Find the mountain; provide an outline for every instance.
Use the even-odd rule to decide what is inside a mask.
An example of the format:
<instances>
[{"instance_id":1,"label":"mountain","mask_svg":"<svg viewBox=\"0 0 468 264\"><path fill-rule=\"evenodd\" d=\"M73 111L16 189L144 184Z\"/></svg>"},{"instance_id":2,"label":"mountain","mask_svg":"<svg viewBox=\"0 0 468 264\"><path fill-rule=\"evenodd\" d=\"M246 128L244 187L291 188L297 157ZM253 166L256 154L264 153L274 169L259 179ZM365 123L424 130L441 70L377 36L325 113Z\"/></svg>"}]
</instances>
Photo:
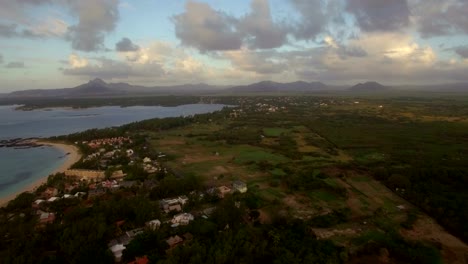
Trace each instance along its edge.
<instances>
[{"instance_id":1,"label":"mountain","mask_svg":"<svg viewBox=\"0 0 468 264\"><path fill-rule=\"evenodd\" d=\"M7 95L7 97L27 97L31 98L46 97L87 97L109 95L115 95L122 94L122 91L115 90L107 83L100 79L96 78L97 79L91 80L87 83L77 86L73 88L53 89L40 89L17 91L13 92Z\"/></svg>"},{"instance_id":2,"label":"mountain","mask_svg":"<svg viewBox=\"0 0 468 264\"><path fill-rule=\"evenodd\" d=\"M385 91L389 90L389 87L382 85L377 82L364 82L366 83L361 83L357 84L352 87L348 89L349 91L362 92L372 92Z\"/></svg>"},{"instance_id":3,"label":"mountain","mask_svg":"<svg viewBox=\"0 0 468 264\"><path fill-rule=\"evenodd\" d=\"M188 84L172 86L156 86L150 87L133 85L126 83L107 83L101 79L97 78L84 84L72 88L54 89L41 89L17 91L8 94L4 97L13 98L49 98L54 97L69 98L92 97L127 95L150 94L185 94L202 93L218 91L229 87L221 86L214 86L202 83L198 84Z\"/></svg>"},{"instance_id":4,"label":"mountain","mask_svg":"<svg viewBox=\"0 0 468 264\"><path fill-rule=\"evenodd\" d=\"M233 92L254 93L284 92L306 92L322 90L327 90L328 86L320 82L310 82L299 81L288 83L281 83L269 81L263 81L256 83L242 86L238 86L227 89L227 91Z\"/></svg>"}]
</instances>

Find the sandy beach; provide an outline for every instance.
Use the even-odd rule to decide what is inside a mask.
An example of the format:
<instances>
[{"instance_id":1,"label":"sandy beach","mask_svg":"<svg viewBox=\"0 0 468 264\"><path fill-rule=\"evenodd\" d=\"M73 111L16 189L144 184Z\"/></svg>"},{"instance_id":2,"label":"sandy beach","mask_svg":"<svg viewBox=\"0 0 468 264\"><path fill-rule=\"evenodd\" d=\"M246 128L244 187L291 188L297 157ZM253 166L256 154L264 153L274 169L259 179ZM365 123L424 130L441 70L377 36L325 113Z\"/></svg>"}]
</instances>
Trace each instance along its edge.
<instances>
[{"instance_id":1,"label":"sandy beach","mask_svg":"<svg viewBox=\"0 0 468 264\"><path fill-rule=\"evenodd\" d=\"M79 161L81 157L81 155L77 147L70 145L61 143L45 141L41 140L37 140L36 143L60 149L65 153L70 153L64 156L64 161L61 166L49 174L53 174L66 171L68 169L75 163ZM18 192L14 194L0 198L0 207L6 206L8 202L14 198L21 193L29 191L34 191L38 187L47 181L48 175L44 175L42 178L30 185L24 188Z\"/></svg>"}]
</instances>

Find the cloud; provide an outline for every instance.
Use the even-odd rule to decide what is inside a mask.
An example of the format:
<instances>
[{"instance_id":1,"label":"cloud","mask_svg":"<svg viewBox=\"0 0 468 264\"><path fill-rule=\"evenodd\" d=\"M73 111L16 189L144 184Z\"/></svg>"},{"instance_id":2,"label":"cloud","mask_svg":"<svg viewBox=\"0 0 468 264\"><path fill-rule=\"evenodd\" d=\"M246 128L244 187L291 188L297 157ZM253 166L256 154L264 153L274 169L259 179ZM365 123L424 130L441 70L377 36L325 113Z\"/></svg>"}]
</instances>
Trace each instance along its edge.
<instances>
[{"instance_id":1,"label":"cloud","mask_svg":"<svg viewBox=\"0 0 468 264\"><path fill-rule=\"evenodd\" d=\"M137 51L141 48L139 46L135 44L128 38L124 37L123 39L116 43L115 48L118 52L124 52Z\"/></svg>"},{"instance_id":2,"label":"cloud","mask_svg":"<svg viewBox=\"0 0 468 264\"><path fill-rule=\"evenodd\" d=\"M458 34L468 34L468 19L466 19L466 15L468 12L468 1L464 0L449 0L445 1L425 0L417 3L414 8L415 17L418 23L418 28L421 36L426 38L438 36Z\"/></svg>"},{"instance_id":3,"label":"cloud","mask_svg":"<svg viewBox=\"0 0 468 264\"><path fill-rule=\"evenodd\" d=\"M97 77L105 79L122 78L127 78L132 75L132 70L130 66L122 62L117 61L105 58L97 58L93 60L93 63L90 63L87 59L81 58L74 56L70 56L70 68L63 69L63 74L68 75L82 76L86 76L89 78L93 78Z\"/></svg>"},{"instance_id":4,"label":"cloud","mask_svg":"<svg viewBox=\"0 0 468 264\"><path fill-rule=\"evenodd\" d=\"M267 0L252 0L251 5L251 12L239 20L238 29L243 35L247 35L248 40L253 48L268 49L279 47L283 45L286 41L287 32L288 30L285 25L275 24L272 18L270 10L269 1Z\"/></svg>"},{"instance_id":5,"label":"cloud","mask_svg":"<svg viewBox=\"0 0 468 264\"><path fill-rule=\"evenodd\" d=\"M187 46L191 46L196 48L203 52L207 51L240 49L242 42L242 36L235 28L238 22L235 18L224 13L213 9L208 4L191 1L188 1L185 6L185 11L181 14L173 16L172 20L175 26L175 31L176 37L180 39L183 45Z\"/></svg>"},{"instance_id":6,"label":"cloud","mask_svg":"<svg viewBox=\"0 0 468 264\"><path fill-rule=\"evenodd\" d=\"M2 64L4 60L3 57L2 53L1 55L0 53L0 64Z\"/></svg>"},{"instance_id":7,"label":"cloud","mask_svg":"<svg viewBox=\"0 0 468 264\"><path fill-rule=\"evenodd\" d=\"M4 67L13 69L16 68L24 68L25 66L24 62L11 62L5 65L7 66Z\"/></svg>"},{"instance_id":8,"label":"cloud","mask_svg":"<svg viewBox=\"0 0 468 264\"><path fill-rule=\"evenodd\" d=\"M19 0L15 1L5 0L0 0L0 15L4 21L9 21L9 24L0 25L0 36L7 37L31 38L38 37L61 37L66 36L66 39L71 42L73 49L87 52L94 51L104 50L104 40L106 35L115 29L119 16L119 0ZM35 14L44 13L44 7L50 7L50 10L68 10L72 18L77 18L78 22L73 25L69 25L64 21L58 18L54 18L56 14L52 13L48 16L33 16L30 14Z\"/></svg>"},{"instance_id":9,"label":"cloud","mask_svg":"<svg viewBox=\"0 0 468 264\"><path fill-rule=\"evenodd\" d=\"M245 49L237 51L228 51L224 53L224 57L230 60L233 67L240 70L250 72L254 72L258 74L277 74L283 72L287 69L287 65L282 58L275 56L276 52L262 51L252 51Z\"/></svg>"},{"instance_id":10,"label":"cloud","mask_svg":"<svg viewBox=\"0 0 468 264\"><path fill-rule=\"evenodd\" d=\"M455 53L459 55L459 56L463 58L468 59L468 46L459 46L454 49Z\"/></svg>"},{"instance_id":11,"label":"cloud","mask_svg":"<svg viewBox=\"0 0 468 264\"><path fill-rule=\"evenodd\" d=\"M347 0L347 11L354 15L357 25L364 31L372 32L373 31L395 31L408 26L410 21L410 9L407 0Z\"/></svg>"},{"instance_id":12,"label":"cloud","mask_svg":"<svg viewBox=\"0 0 468 264\"><path fill-rule=\"evenodd\" d=\"M347 47L358 47L366 52L367 56L342 56L342 50L347 48L343 46L334 47L330 46L315 48L293 54L284 54L291 59L288 64L290 68L295 69L297 78L308 80L318 80L326 82L352 82L363 81L371 79L391 83L424 82L429 79L436 80L435 78L424 76L424 72L431 72L435 74L440 78L436 81L447 80L447 76L443 77L442 72L448 73L442 66L438 66L437 56L431 47L417 44L413 37L407 34L395 32L379 33L366 33L355 39L349 40Z\"/></svg>"},{"instance_id":13,"label":"cloud","mask_svg":"<svg viewBox=\"0 0 468 264\"><path fill-rule=\"evenodd\" d=\"M67 39L71 41L73 49L88 52L102 50L104 49L104 39L106 34L113 31L119 18L118 4L118 0L82 0L78 1L74 1L70 2L70 7L72 14L76 14L79 20L78 24L69 27Z\"/></svg>"},{"instance_id":14,"label":"cloud","mask_svg":"<svg viewBox=\"0 0 468 264\"><path fill-rule=\"evenodd\" d=\"M319 0L290 0L294 8L299 12L300 16L300 21L295 25L292 33L296 39L305 40L314 39L316 36L324 31L330 19L331 14L325 14L325 11L327 2Z\"/></svg>"},{"instance_id":15,"label":"cloud","mask_svg":"<svg viewBox=\"0 0 468 264\"><path fill-rule=\"evenodd\" d=\"M214 10L209 4L192 1L187 1L184 13L171 17L175 27L176 36L181 40L183 45L194 47L203 52L210 51L215 51L238 50L245 44L254 49L270 49L279 47L286 43L289 28L283 23L276 23L272 17L268 0L251 0L251 11L240 17L233 17L221 11Z\"/></svg>"}]
</instances>

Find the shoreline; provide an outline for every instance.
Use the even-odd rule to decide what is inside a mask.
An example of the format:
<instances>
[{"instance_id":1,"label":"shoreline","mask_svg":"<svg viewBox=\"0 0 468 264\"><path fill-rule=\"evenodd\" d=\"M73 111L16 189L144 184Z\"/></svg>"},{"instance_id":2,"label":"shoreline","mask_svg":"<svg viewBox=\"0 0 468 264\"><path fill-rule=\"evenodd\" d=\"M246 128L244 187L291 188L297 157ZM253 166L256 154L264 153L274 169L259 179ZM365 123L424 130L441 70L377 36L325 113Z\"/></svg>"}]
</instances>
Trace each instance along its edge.
<instances>
[{"instance_id":1,"label":"shoreline","mask_svg":"<svg viewBox=\"0 0 468 264\"><path fill-rule=\"evenodd\" d=\"M31 184L26 186L15 193L4 197L0 198L0 207L5 207L10 201L14 199L20 194L24 192L30 192L36 190L38 187L47 182L48 176L52 174L63 172L70 168L74 163L78 162L81 158L81 154L76 146L62 143L46 141L47 140L36 139L38 140L34 140L35 143L50 147L56 148L61 150L64 154L63 158L65 159L62 164L48 175L43 176ZM65 153L69 153L68 155Z\"/></svg>"}]
</instances>

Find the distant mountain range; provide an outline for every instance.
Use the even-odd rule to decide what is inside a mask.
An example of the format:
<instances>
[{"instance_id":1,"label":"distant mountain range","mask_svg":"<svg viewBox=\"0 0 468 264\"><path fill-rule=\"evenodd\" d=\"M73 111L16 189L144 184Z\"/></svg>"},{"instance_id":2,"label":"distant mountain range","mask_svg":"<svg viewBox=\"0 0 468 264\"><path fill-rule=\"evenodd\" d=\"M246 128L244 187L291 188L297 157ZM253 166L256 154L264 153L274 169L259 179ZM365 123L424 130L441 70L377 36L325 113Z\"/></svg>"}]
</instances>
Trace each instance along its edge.
<instances>
[{"instance_id":1,"label":"distant mountain range","mask_svg":"<svg viewBox=\"0 0 468 264\"><path fill-rule=\"evenodd\" d=\"M286 92L306 92L323 90L327 90L328 86L320 82L308 82L300 81L288 83L281 83L269 81L263 81L256 83L252 84L243 86L238 86L227 89L228 91L233 92L256 93Z\"/></svg>"},{"instance_id":2,"label":"distant mountain range","mask_svg":"<svg viewBox=\"0 0 468 264\"><path fill-rule=\"evenodd\" d=\"M63 97L67 98L82 97L119 96L120 95L145 94L149 93L153 94L184 94L196 92L198 93L205 92L211 92L227 88L227 86L216 86L205 84L190 84L171 86L159 86L149 87L136 85L132 85L127 83L107 83L101 79L97 78L84 84L72 88L54 89L40 89L17 91L7 94L6 97L14 98L27 97L31 98L52 97Z\"/></svg>"},{"instance_id":3,"label":"distant mountain range","mask_svg":"<svg viewBox=\"0 0 468 264\"><path fill-rule=\"evenodd\" d=\"M54 89L40 89L17 91L6 94L1 94L0 97L5 98L74 98L115 96L151 94L155 95L162 94L168 95L172 94L177 95L210 94L235 94L258 93L262 94L275 93L286 93L290 92L299 93L331 91L344 90L350 92L383 92L397 90L420 91L449 92L468 92L468 84L464 83L438 85L420 86L385 86L376 82L372 82L360 83L348 88L336 86L330 86L320 82L309 82L299 81L287 83L281 83L270 81L264 81L242 86L219 86L204 84L189 84L170 86L157 86L149 87L136 85L132 85L127 83L109 83L97 78L86 83L72 88Z\"/></svg>"}]
</instances>

